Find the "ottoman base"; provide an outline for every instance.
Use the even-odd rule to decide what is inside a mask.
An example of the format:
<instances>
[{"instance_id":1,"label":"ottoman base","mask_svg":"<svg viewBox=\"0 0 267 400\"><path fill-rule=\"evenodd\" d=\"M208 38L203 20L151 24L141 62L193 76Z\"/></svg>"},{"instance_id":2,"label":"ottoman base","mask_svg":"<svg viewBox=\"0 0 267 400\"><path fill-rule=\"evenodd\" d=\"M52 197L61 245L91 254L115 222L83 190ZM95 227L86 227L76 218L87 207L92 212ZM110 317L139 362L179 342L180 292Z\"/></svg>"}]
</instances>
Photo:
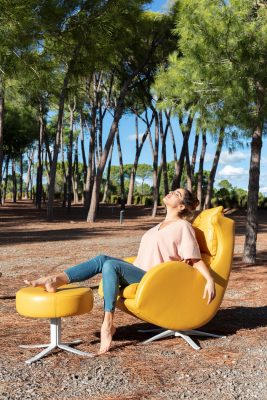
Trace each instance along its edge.
<instances>
[{"instance_id":1,"label":"ottoman base","mask_svg":"<svg viewBox=\"0 0 267 400\"><path fill-rule=\"evenodd\" d=\"M61 318L50 318L50 344L25 345L21 345L18 347L25 348L45 348L35 356L25 361L28 365L38 360L45 356L57 348L71 352L78 355L90 357L94 357L93 353L84 352L73 348L68 345L78 344L82 342L81 340L76 340L69 343L61 343Z\"/></svg>"}]
</instances>

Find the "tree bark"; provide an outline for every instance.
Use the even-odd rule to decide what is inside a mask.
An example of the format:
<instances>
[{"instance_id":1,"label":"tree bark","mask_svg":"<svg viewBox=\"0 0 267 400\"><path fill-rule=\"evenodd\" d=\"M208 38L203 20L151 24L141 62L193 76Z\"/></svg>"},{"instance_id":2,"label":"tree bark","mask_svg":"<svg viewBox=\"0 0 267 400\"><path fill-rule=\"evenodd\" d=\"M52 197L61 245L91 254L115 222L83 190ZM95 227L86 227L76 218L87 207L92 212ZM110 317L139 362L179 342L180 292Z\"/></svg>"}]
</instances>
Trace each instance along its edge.
<instances>
[{"instance_id":1,"label":"tree bark","mask_svg":"<svg viewBox=\"0 0 267 400\"><path fill-rule=\"evenodd\" d=\"M117 146L118 150L119 160L119 164L120 182L120 189L121 205L120 209L123 210L125 209L125 193L124 180L123 161L121 148L120 141L119 133L119 129L117 127L116 134Z\"/></svg>"},{"instance_id":2,"label":"tree bark","mask_svg":"<svg viewBox=\"0 0 267 400\"><path fill-rule=\"evenodd\" d=\"M86 160L84 142L84 138L83 115L82 110L80 113L80 132L81 146L83 165L83 194L82 192L83 201L84 203L84 194L86 182L87 170L87 164Z\"/></svg>"},{"instance_id":3,"label":"tree bark","mask_svg":"<svg viewBox=\"0 0 267 400\"><path fill-rule=\"evenodd\" d=\"M69 132L68 139L68 147L67 156L68 164L67 185L67 209L69 214L71 210L72 196L72 183L73 167L72 163L73 143L73 125L74 111L75 107L73 107L73 108L69 106L70 116Z\"/></svg>"},{"instance_id":4,"label":"tree bark","mask_svg":"<svg viewBox=\"0 0 267 400\"><path fill-rule=\"evenodd\" d=\"M2 200L3 204L4 204L6 200L6 196L8 180L8 173L10 157L11 156L7 155L6 162L6 172L4 186L3 191L3 195Z\"/></svg>"},{"instance_id":5,"label":"tree bark","mask_svg":"<svg viewBox=\"0 0 267 400\"><path fill-rule=\"evenodd\" d=\"M26 179L25 192L25 199L29 199L29 186L31 174L31 170L34 158L34 154L35 150L33 148L31 155L30 153L30 157L28 154L28 166Z\"/></svg>"},{"instance_id":6,"label":"tree bark","mask_svg":"<svg viewBox=\"0 0 267 400\"><path fill-rule=\"evenodd\" d=\"M139 159L143 146L148 135L148 133L150 129L154 119L154 115L153 114L151 120L149 123L145 132L142 137L140 144L139 143L139 136L138 121L138 117L136 114L136 121L135 119L136 129L136 149L134 162L131 171L129 186L129 190L127 200L127 205L129 205L133 204L133 198L135 182L135 178L138 165Z\"/></svg>"},{"instance_id":7,"label":"tree bark","mask_svg":"<svg viewBox=\"0 0 267 400\"><path fill-rule=\"evenodd\" d=\"M84 193L84 205L87 213L90 207L95 175L94 173L96 145L97 120L98 95L98 88L96 75L94 73L93 78L93 99L90 99L90 92L89 81L87 78L86 85L86 90L88 99L91 100L91 114L90 123L91 121L89 132L90 130L90 135L88 155L88 162L86 180L85 188ZM87 127L88 129L88 125L86 123Z\"/></svg>"},{"instance_id":8,"label":"tree bark","mask_svg":"<svg viewBox=\"0 0 267 400\"><path fill-rule=\"evenodd\" d=\"M74 160L73 173L73 177L72 181L74 198L74 204L78 204L79 203L78 188L79 174L78 155L78 136L76 139L75 147Z\"/></svg>"},{"instance_id":9,"label":"tree bark","mask_svg":"<svg viewBox=\"0 0 267 400\"><path fill-rule=\"evenodd\" d=\"M202 132L202 145L200 157L199 162L199 168L197 176L197 197L199 201L199 206L198 204L197 210L202 210L203 206L203 195L202 197L203 191L203 171L204 161L206 149L207 142L206 139L206 132Z\"/></svg>"},{"instance_id":10,"label":"tree bark","mask_svg":"<svg viewBox=\"0 0 267 400\"><path fill-rule=\"evenodd\" d=\"M110 179L110 174L112 159L112 155L113 151L114 141L111 146L110 151L109 160L107 170L107 176L104 191L102 202L105 203L107 202L108 193L109 189Z\"/></svg>"},{"instance_id":11,"label":"tree bark","mask_svg":"<svg viewBox=\"0 0 267 400\"><path fill-rule=\"evenodd\" d=\"M12 182L13 184L12 189L13 195L13 199L12 199L15 204L17 200L17 188L16 171L16 162L14 158L12 160Z\"/></svg>"},{"instance_id":12,"label":"tree bark","mask_svg":"<svg viewBox=\"0 0 267 400\"><path fill-rule=\"evenodd\" d=\"M60 138L62 126L64 111L64 107L66 95L67 86L68 84L69 74L67 70L64 80L60 95L59 104L58 117L57 122L56 137L54 146L54 150L53 159L51 164L50 175L50 181L48 194L47 211L47 217L50 221L53 217L53 206L55 190L56 172L58 156L60 143Z\"/></svg>"},{"instance_id":13,"label":"tree bark","mask_svg":"<svg viewBox=\"0 0 267 400\"><path fill-rule=\"evenodd\" d=\"M165 130L163 130L162 112L160 110L159 115L159 125L160 135L162 143L161 160L160 174L158 175L161 175L161 170L163 173L164 193L166 196L169 192L168 177L167 169L166 150L166 141L169 125L169 120L167 119ZM159 182L158 187L159 189L160 184Z\"/></svg>"},{"instance_id":14,"label":"tree bark","mask_svg":"<svg viewBox=\"0 0 267 400\"><path fill-rule=\"evenodd\" d=\"M20 171L19 180L19 185L18 200L22 200L23 186L23 155L24 154L20 153L19 158L19 167Z\"/></svg>"},{"instance_id":15,"label":"tree bark","mask_svg":"<svg viewBox=\"0 0 267 400\"><path fill-rule=\"evenodd\" d=\"M156 110L152 106L152 110L155 116L155 138L153 154L153 199L152 218L156 217L157 210L159 197L158 180L158 157L159 137L159 120L158 115Z\"/></svg>"},{"instance_id":16,"label":"tree bark","mask_svg":"<svg viewBox=\"0 0 267 400\"><path fill-rule=\"evenodd\" d=\"M197 132L195 135L194 146L192 155L191 164L191 172L192 182L194 185L194 179L195 167L197 155L198 149L199 139L199 135Z\"/></svg>"},{"instance_id":17,"label":"tree bark","mask_svg":"<svg viewBox=\"0 0 267 400\"><path fill-rule=\"evenodd\" d=\"M193 188L192 181L192 172L190 163L189 150L188 141L187 139L185 150L186 169L187 181L187 188L191 193L192 191L192 186Z\"/></svg>"},{"instance_id":18,"label":"tree bark","mask_svg":"<svg viewBox=\"0 0 267 400\"><path fill-rule=\"evenodd\" d=\"M188 146L188 142L192 127L193 123L193 116L192 118L191 113L190 111L188 118L185 128L182 130L183 138L183 143L182 148L180 154L180 156L175 169L175 173L173 179L171 187L172 191L180 187L181 183L182 174L184 165L184 159L186 155L186 150ZM180 126L182 125L182 121L180 118L179 123L180 121Z\"/></svg>"},{"instance_id":19,"label":"tree bark","mask_svg":"<svg viewBox=\"0 0 267 400\"><path fill-rule=\"evenodd\" d=\"M37 176L36 183L36 196L35 203L37 208L41 210L42 195L43 185L42 187L43 168L42 151L43 147L44 135L44 125L43 108L41 104L40 103L39 110L39 130L38 151L38 162L37 171L36 178Z\"/></svg>"},{"instance_id":20,"label":"tree bark","mask_svg":"<svg viewBox=\"0 0 267 400\"><path fill-rule=\"evenodd\" d=\"M220 129L219 137L215 154L212 167L210 173L208 180L207 191L205 199L204 208L207 209L211 207L211 198L212 200L214 182L217 169L222 148L224 137L224 127Z\"/></svg>"},{"instance_id":21,"label":"tree bark","mask_svg":"<svg viewBox=\"0 0 267 400\"><path fill-rule=\"evenodd\" d=\"M67 203L67 175L65 163L64 145L63 132L63 127L62 125L61 133L61 137L60 141L61 145L61 165L63 177L63 192L62 207L65 208Z\"/></svg>"},{"instance_id":22,"label":"tree bark","mask_svg":"<svg viewBox=\"0 0 267 400\"><path fill-rule=\"evenodd\" d=\"M3 160L4 156L3 151L3 137L4 117L4 90L3 79L1 75L0 76L0 205L2 205L2 178L3 180L2 174Z\"/></svg>"},{"instance_id":23,"label":"tree bark","mask_svg":"<svg viewBox=\"0 0 267 400\"><path fill-rule=\"evenodd\" d=\"M90 207L87 218L87 222L94 222L96 218L99 201L99 195L101 182L103 173L108 156L112 142L113 142L115 133L117 129L120 118L121 118L124 107L124 100L129 88L130 82L131 84L132 79L128 79L121 88L119 97L115 111L112 124L109 133L107 140L102 153L98 167L97 172L95 176Z\"/></svg>"},{"instance_id":24,"label":"tree bark","mask_svg":"<svg viewBox=\"0 0 267 400\"><path fill-rule=\"evenodd\" d=\"M259 82L256 82L257 106L258 123L253 132L251 144L251 153L249 175L248 193L247 210L246 235L245 239L243 257L243 262L251 264L256 264L256 245L257 239L258 217L258 201L259 189L260 167L263 128L264 116L265 94L265 90Z\"/></svg>"}]
</instances>

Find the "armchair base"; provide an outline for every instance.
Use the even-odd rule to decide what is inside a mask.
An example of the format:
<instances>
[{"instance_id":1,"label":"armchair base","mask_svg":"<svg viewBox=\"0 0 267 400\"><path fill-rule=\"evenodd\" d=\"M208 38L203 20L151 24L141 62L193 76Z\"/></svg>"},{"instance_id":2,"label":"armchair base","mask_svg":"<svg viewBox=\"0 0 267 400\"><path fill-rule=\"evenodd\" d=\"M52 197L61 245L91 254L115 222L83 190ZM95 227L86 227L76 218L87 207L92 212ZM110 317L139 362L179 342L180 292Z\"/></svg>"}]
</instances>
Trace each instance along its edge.
<instances>
[{"instance_id":1,"label":"armchair base","mask_svg":"<svg viewBox=\"0 0 267 400\"><path fill-rule=\"evenodd\" d=\"M161 328L154 328L156 329L146 330L138 330L138 332L161 332L156 335L142 342L142 344L146 344L156 340L172 336L179 337L183 338L190 346L196 350L200 350L201 347L189 336L197 336L210 337L225 338L225 336L214 334L196 330L180 331L169 330L165 330Z\"/></svg>"}]
</instances>

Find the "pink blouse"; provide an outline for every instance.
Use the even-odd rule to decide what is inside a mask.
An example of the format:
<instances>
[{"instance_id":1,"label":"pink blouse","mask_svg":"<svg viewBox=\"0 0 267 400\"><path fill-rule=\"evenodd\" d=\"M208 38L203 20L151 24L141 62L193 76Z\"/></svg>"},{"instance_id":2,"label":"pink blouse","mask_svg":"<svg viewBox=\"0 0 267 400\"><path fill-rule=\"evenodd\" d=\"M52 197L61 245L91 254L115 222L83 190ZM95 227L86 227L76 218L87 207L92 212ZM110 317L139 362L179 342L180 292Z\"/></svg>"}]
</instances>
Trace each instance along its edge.
<instances>
[{"instance_id":1,"label":"pink blouse","mask_svg":"<svg viewBox=\"0 0 267 400\"><path fill-rule=\"evenodd\" d=\"M200 250L196 239L194 230L191 224L185 220L181 219L171 223L159 230L161 224L159 224L147 231L142 237L137 256L133 264L138 267L146 271L147 271L158 264L163 262L170 261L188 259L201 259Z\"/></svg>"}]
</instances>

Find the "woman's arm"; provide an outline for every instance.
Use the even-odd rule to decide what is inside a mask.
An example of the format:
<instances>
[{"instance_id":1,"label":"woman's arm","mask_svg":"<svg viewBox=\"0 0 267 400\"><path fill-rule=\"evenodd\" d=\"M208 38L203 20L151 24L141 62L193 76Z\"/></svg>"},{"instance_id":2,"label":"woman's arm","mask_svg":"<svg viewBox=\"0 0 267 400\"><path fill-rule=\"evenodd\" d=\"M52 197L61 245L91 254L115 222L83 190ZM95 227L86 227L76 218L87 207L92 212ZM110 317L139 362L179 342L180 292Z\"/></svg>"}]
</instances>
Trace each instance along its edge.
<instances>
[{"instance_id":1,"label":"woman's arm","mask_svg":"<svg viewBox=\"0 0 267 400\"><path fill-rule=\"evenodd\" d=\"M215 286L214 280L211 274L209 269L203 261L202 259L191 259L189 260L182 260L185 262L190 264L200 272L202 276L206 279L206 284L204 289L203 298L204 300L208 294L208 299L207 304L208 304L214 299L216 295Z\"/></svg>"}]
</instances>

